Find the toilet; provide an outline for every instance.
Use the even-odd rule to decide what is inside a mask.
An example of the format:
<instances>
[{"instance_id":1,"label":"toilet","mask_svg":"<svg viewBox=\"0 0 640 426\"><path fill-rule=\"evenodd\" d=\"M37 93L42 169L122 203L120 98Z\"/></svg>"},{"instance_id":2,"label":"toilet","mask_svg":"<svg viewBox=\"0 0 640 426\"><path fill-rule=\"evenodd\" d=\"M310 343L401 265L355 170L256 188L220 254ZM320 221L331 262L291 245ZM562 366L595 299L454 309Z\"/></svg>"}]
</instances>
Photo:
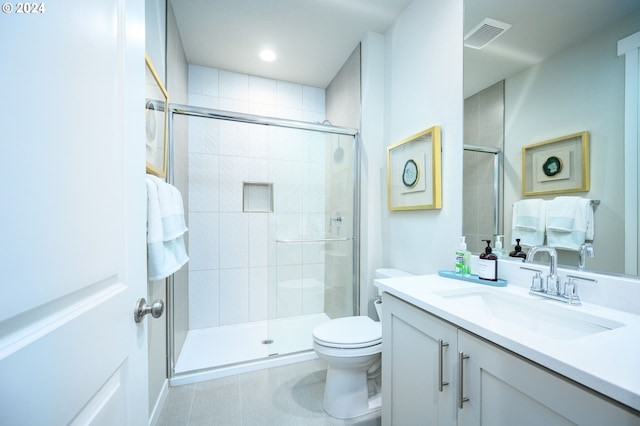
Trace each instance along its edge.
<instances>
[{"instance_id":1,"label":"toilet","mask_svg":"<svg viewBox=\"0 0 640 426\"><path fill-rule=\"evenodd\" d=\"M381 323L374 321L367 316L354 316L330 320L315 327L313 331L313 347L319 357L325 360L328 365L323 403L324 409L331 416L343 419L360 416L381 409L381 397L380 388L382 336ZM388 278L412 275L396 269L377 269L374 278ZM381 303L376 300L375 307L379 318L381 318Z\"/></svg>"}]
</instances>

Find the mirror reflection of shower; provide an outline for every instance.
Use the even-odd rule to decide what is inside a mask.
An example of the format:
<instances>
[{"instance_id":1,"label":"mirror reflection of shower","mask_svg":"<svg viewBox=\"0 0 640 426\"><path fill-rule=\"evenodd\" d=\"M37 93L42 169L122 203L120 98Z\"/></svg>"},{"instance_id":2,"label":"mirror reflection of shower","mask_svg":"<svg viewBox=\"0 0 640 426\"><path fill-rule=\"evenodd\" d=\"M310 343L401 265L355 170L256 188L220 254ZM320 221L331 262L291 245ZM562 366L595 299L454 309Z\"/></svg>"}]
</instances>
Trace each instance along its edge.
<instances>
[{"instance_id":1,"label":"mirror reflection of shower","mask_svg":"<svg viewBox=\"0 0 640 426\"><path fill-rule=\"evenodd\" d=\"M500 224L500 176L502 157L502 152L496 148L464 144L465 151L463 168L465 176L463 188L463 233L466 237L469 250L475 253L481 253L483 249L481 241L486 240L491 240L491 247L495 245L496 236L502 235Z\"/></svg>"},{"instance_id":2,"label":"mirror reflection of shower","mask_svg":"<svg viewBox=\"0 0 640 426\"><path fill-rule=\"evenodd\" d=\"M494 247L496 235L504 235L504 208L503 204L504 180L503 152L504 146L504 81L501 81L464 100L464 139L463 174L463 226L461 235L465 235L468 248L472 253L482 253L486 244L481 241L490 238ZM503 241L503 247L509 249L510 241Z\"/></svg>"}]
</instances>

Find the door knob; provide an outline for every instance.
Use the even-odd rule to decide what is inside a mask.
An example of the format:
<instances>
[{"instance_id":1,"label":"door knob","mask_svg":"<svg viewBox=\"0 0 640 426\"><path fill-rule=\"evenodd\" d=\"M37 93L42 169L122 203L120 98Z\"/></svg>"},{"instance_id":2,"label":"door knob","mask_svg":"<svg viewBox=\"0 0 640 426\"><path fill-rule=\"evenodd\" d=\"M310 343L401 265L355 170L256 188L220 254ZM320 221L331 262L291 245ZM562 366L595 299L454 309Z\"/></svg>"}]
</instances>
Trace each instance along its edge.
<instances>
[{"instance_id":1,"label":"door knob","mask_svg":"<svg viewBox=\"0 0 640 426\"><path fill-rule=\"evenodd\" d=\"M159 318L163 314L164 310L164 302L159 299L155 301L149 306L147 303L145 298L141 298L137 301L134 313L134 318L136 323L140 323L145 315L150 314L155 318Z\"/></svg>"}]
</instances>

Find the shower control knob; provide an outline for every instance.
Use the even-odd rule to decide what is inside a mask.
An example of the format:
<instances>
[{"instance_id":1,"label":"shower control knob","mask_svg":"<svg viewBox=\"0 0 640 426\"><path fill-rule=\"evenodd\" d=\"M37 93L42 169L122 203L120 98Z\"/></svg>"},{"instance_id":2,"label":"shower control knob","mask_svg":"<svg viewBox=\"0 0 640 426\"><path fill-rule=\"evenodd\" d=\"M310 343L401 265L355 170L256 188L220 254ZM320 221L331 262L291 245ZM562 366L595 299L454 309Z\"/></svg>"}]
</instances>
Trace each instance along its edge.
<instances>
[{"instance_id":1,"label":"shower control knob","mask_svg":"<svg viewBox=\"0 0 640 426\"><path fill-rule=\"evenodd\" d=\"M158 299L148 306L145 298L141 298L137 301L134 313L134 319L136 323L140 323L145 315L150 314L155 318L159 318L163 314L164 310L164 302Z\"/></svg>"}]
</instances>

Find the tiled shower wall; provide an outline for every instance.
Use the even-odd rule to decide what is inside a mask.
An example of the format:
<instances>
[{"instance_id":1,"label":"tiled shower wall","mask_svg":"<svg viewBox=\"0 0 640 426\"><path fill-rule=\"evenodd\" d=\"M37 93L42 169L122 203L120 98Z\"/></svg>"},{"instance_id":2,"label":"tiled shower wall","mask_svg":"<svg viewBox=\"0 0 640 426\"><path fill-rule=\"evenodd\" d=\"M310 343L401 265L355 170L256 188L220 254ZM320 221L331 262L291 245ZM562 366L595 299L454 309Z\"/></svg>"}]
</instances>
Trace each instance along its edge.
<instances>
[{"instance_id":1,"label":"tiled shower wall","mask_svg":"<svg viewBox=\"0 0 640 426\"><path fill-rule=\"evenodd\" d=\"M277 299L278 283L290 282L324 283L324 256L319 245L306 243L276 243L276 239L322 238L325 231L325 150L324 135L317 134L305 146L299 144L304 131L193 117L189 121L189 256L189 283L190 329L194 329L312 313L319 308L317 293L293 292L301 303L292 305ZM312 122L322 122L325 117L325 95L322 89L198 66L189 65L189 105ZM272 183L276 213L243 213L243 182Z\"/></svg>"}]
</instances>

